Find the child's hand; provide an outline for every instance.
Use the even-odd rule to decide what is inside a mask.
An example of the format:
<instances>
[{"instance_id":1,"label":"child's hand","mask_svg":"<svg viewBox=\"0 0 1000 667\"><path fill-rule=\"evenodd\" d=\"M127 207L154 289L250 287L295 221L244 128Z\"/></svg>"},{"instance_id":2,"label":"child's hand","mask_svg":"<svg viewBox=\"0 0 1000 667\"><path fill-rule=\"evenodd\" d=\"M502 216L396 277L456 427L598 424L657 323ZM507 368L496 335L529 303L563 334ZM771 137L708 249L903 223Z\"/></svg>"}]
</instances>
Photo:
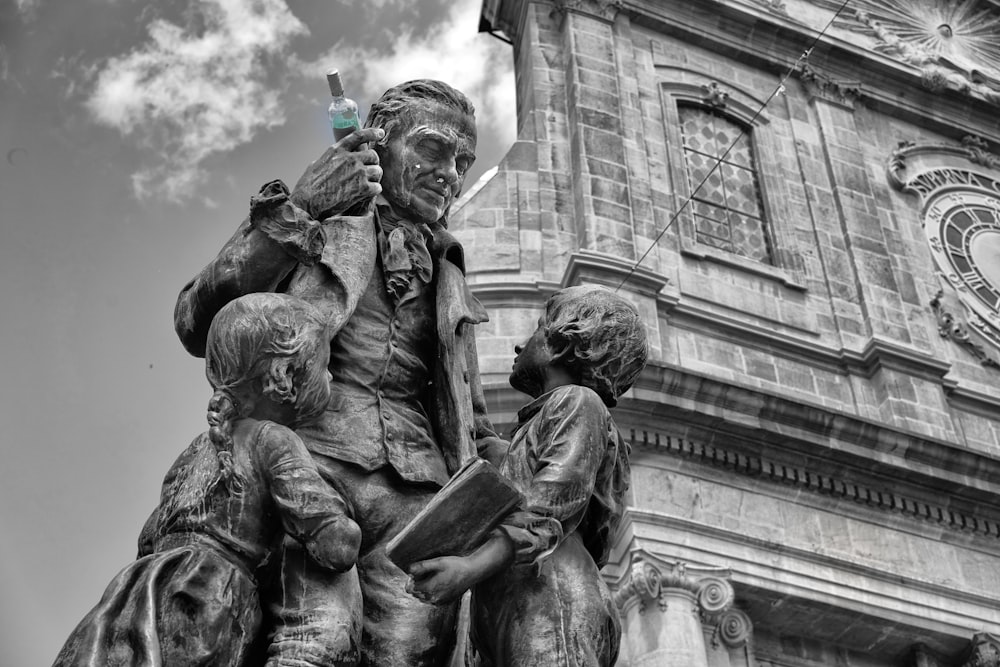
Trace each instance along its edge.
<instances>
[{"instance_id":1,"label":"child's hand","mask_svg":"<svg viewBox=\"0 0 1000 667\"><path fill-rule=\"evenodd\" d=\"M361 532L359 526L352 520L346 516L339 516L325 526L314 540L306 543L306 548L311 557L319 564L336 572L343 572L351 568L357 561L361 539Z\"/></svg>"},{"instance_id":2,"label":"child's hand","mask_svg":"<svg viewBox=\"0 0 1000 667\"><path fill-rule=\"evenodd\" d=\"M415 563L409 569L410 579L406 586L406 591L421 601L433 604L439 604L451 601L459 597L476 583L479 578L469 559L464 557L439 557Z\"/></svg>"}]
</instances>

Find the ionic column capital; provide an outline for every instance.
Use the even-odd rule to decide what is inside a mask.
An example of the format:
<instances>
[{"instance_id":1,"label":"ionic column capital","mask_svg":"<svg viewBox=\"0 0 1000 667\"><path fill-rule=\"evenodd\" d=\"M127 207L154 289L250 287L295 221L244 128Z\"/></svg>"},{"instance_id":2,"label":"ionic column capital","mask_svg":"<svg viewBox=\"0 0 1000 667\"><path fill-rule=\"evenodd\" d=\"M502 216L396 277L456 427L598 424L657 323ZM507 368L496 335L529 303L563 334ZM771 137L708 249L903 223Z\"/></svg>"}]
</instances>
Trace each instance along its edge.
<instances>
[{"instance_id":1,"label":"ionic column capital","mask_svg":"<svg viewBox=\"0 0 1000 667\"><path fill-rule=\"evenodd\" d=\"M730 580L731 571L726 568L696 565L677 561L665 561L645 552L632 552L629 570L616 587L614 600L622 611L634 604L640 605L640 613L644 613L654 602L661 611L665 609L664 592L673 589L685 591L694 597L699 615L704 622L717 625L722 614L730 609L736 596Z\"/></svg>"}]
</instances>

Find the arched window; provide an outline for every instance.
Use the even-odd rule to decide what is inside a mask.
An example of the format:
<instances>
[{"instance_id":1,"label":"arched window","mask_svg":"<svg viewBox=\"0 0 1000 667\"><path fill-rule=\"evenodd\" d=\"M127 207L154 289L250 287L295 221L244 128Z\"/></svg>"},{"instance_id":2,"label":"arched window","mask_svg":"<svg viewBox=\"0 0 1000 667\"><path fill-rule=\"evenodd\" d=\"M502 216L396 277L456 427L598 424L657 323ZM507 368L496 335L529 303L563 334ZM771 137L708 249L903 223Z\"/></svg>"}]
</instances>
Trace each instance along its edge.
<instances>
[{"instance_id":1,"label":"arched window","mask_svg":"<svg viewBox=\"0 0 1000 667\"><path fill-rule=\"evenodd\" d=\"M700 105L680 103L678 108L687 180L692 199L689 206L694 219L695 240L699 243L767 264L773 263L773 255L762 202L750 129L743 127L715 110Z\"/></svg>"}]
</instances>

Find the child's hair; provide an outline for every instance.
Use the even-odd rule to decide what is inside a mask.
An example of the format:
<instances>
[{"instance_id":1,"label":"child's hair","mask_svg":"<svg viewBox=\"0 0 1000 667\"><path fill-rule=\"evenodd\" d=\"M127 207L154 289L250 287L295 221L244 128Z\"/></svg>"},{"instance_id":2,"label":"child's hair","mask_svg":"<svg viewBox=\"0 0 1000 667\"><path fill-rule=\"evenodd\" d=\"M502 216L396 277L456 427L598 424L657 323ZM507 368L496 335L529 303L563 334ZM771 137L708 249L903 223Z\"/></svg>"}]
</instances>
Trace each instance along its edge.
<instances>
[{"instance_id":1,"label":"child's hair","mask_svg":"<svg viewBox=\"0 0 1000 667\"><path fill-rule=\"evenodd\" d=\"M240 297L224 306L214 318L208 331L206 351L206 376L215 391L208 405L209 436L216 449L220 464L222 480L231 488L242 483L232 464L232 421L248 414L252 406L240 404L237 395L251 388L258 379L274 399L284 403L296 403L309 398L301 393L310 389L301 382L309 359L320 352L318 344L325 344L326 337L315 335L325 329L320 311L301 299L284 294L256 293ZM273 374L276 359L288 370L284 378L295 378L294 384L277 381Z\"/></svg>"},{"instance_id":2,"label":"child's hair","mask_svg":"<svg viewBox=\"0 0 1000 667\"><path fill-rule=\"evenodd\" d=\"M615 407L618 397L632 386L647 361L648 349L645 331L636 308L623 298L604 288L593 286L576 286L560 290L550 297L546 303L545 332L547 342L556 349L569 348L568 353L561 361L579 380L581 384L595 391L608 407Z\"/></svg>"}]
</instances>

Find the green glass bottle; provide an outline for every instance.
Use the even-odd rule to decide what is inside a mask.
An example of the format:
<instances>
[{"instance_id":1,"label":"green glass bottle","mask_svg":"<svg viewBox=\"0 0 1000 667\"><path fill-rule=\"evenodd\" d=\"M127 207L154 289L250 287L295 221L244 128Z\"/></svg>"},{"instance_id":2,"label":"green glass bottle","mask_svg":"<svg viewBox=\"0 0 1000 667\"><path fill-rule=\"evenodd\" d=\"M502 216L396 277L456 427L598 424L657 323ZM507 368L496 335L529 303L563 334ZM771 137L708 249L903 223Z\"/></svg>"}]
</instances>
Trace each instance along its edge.
<instances>
[{"instance_id":1,"label":"green glass bottle","mask_svg":"<svg viewBox=\"0 0 1000 667\"><path fill-rule=\"evenodd\" d=\"M327 110L335 141L339 141L356 130L360 129L357 104L352 100L344 96L344 90L339 71L335 69L327 73L328 83L333 100Z\"/></svg>"}]
</instances>

